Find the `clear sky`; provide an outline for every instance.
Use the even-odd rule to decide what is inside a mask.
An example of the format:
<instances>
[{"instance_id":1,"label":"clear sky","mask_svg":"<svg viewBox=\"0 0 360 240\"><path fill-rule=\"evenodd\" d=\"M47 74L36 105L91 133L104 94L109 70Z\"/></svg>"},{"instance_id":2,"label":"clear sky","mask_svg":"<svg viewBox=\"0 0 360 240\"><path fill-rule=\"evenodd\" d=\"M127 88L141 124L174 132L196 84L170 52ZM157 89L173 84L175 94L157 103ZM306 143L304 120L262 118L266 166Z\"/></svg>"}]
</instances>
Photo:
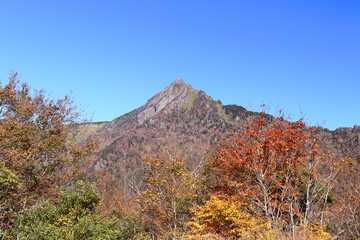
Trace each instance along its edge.
<instances>
[{"instance_id":1,"label":"clear sky","mask_svg":"<svg viewBox=\"0 0 360 240\"><path fill-rule=\"evenodd\" d=\"M76 102L95 121L111 120L142 105L153 95L180 77L195 88L205 91L216 100L220 99L225 104L237 104L252 110L259 110L259 104L266 103L272 112L277 108L283 108L296 119L303 114L310 124L319 124L330 129L344 126L351 127L360 123L360 0L303 0L299 1L255 0L248 1L180 0L149 0L145 1L95 0L0 0L0 79L6 83L10 71L18 71L21 80L29 83L33 88L46 90L54 97L61 97L71 91Z\"/></svg>"}]
</instances>

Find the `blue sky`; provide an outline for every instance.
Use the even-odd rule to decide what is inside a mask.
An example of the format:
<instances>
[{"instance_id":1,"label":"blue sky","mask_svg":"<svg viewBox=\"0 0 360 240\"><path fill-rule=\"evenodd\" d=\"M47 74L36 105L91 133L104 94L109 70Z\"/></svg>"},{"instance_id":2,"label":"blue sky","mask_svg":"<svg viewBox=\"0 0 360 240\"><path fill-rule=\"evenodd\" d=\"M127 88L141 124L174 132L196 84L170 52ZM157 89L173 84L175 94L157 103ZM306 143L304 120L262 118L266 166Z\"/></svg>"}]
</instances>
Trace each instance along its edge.
<instances>
[{"instance_id":1,"label":"blue sky","mask_svg":"<svg viewBox=\"0 0 360 240\"><path fill-rule=\"evenodd\" d=\"M195 88L203 90L215 99L220 99L225 104L237 104L252 110L259 110L259 105L265 103L270 107L270 112L281 107L295 119L303 115L310 124L318 124L331 129L343 126L351 127L355 124L360 124L360 0L332 1L312 1L308 0L296 1L261 1L163 0L132 1L102 0L0 0L0 79L6 83L10 71L17 71L22 81L28 82L33 88L46 90L54 97L61 97L71 91L76 103L95 121L111 120L144 104L146 100L180 77Z\"/></svg>"}]
</instances>

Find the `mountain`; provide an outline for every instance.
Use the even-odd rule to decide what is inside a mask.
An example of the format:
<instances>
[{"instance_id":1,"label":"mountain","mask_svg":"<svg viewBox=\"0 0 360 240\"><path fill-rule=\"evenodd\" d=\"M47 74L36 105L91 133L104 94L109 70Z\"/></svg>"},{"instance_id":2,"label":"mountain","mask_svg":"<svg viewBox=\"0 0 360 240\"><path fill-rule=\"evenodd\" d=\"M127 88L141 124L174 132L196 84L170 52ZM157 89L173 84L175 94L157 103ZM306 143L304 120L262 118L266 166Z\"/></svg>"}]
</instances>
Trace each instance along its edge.
<instances>
[{"instance_id":1,"label":"mountain","mask_svg":"<svg viewBox=\"0 0 360 240\"><path fill-rule=\"evenodd\" d=\"M101 151L96 156L90 171L94 173L99 173L102 180L106 178L110 179L105 185L108 193L116 190L118 195L127 196L137 192L141 189L144 170L143 158L164 151L170 151L186 157L187 161L187 168L196 169L204 164L208 151L222 139L228 136L228 131L239 129L243 121L249 116L260 114L248 111L244 108L236 105L223 106L220 101L215 101L204 92L193 88L181 79L177 80L147 101L145 105L109 122L82 124L79 140L95 139L99 143Z\"/></svg>"},{"instance_id":2,"label":"mountain","mask_svg":"<svg viewBox=\"0 0 360 240\"><path fill-rule=\"evenodd\" d=\"M165 146L172 147L179 147L186 152L191 151L196 145L196 152L202 155L208 147L217 143L220 139L224 137L229 130L238 128L247 117L258 113L248 111L244 108L236 105L223 106L220 101L215 101L203 91L195 90L189 85L184 83L182 79L178 79L162 91L154 96L143 106L137 109L101 126L91 137L99 141L102 151L96 163L95 169L104 168L114 161L130 161L129 159L136 161L139 156L133 150L145 152L150 152L157 151Z\"/></svg>"},{"instance_id":3,"label":"mountain","mask_svg":"<svg viewBox=\"0 0 360 240\"><path fill-rule=\"evenodd\" d=\"M233 130L241 130L242 123L250 116L255 116L261 113L249 111L238 105L222 105L221 101L215 101L203 91L194 89L180 78L147 101L143 106L115 119L111 122L93 123L86 124L82 126L81 140L94 139L99 142L101 150L97 155L91 168L93 172L99 171L103 174L110 174L113 184L122 195L128 195L129 191L136 192L141 189L144 167L143 158L161 151L172 151L179 152L188 159L188 168L195 169L205 162L206 156L210 150ZM334 131L318 128L320 134L326 147L341 155L355 157L360 161L360 127L354 125L354 128L340 128ZM266 114L266 118L271 120L272 116Z\"/></svg>"}]
</instances>

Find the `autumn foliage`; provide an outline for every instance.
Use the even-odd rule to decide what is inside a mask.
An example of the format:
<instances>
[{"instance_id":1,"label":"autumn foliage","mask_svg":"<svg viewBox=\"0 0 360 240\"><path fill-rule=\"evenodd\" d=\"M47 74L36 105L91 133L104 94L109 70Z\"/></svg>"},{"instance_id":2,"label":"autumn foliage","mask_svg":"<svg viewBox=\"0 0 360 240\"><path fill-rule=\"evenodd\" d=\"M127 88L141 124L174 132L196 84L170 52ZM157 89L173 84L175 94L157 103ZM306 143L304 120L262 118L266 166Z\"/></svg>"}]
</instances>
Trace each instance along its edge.
<instances>
[{"instance_id":1,"label":"autumn foliage","mask_svg":"<svg viewBox=\"0 0 360 240\"><path fill-rule=\"evenodd\" d=\"M92 153L95 147L91 142L85 146L77 143L73 138L76 132L76 123L78 123L79 116L69 97L57 100L48 99L43 91L33 93L26 83L21 84L14 73L5 86L0 86L0 185L1 196L0 203L0 229L6 229L10 227L16 217L17 212L27 207L37 203L43 199L57 195L58 190L81 175L82 167L86 164L85 157Z\"/></svg>"},{"instance_id":2,"label":"autumn foliage","mask_svg":"<svg viewBox=\"0 0 360 240\"><path fill-rule=\"evenodd\" d=\"M215 238L215 236L236 239L271 239L272 234L270 224L268 220L254 217L249 211L252 208L248 204L243 202L220 199L213 195L210 200L206 201L203 205L197 206L193 211L195 215L192 221L187 223L192 229L188 234L187 238L194 239L198 239L209 233Z\"/></svg>"},{"instance_id":3,"label":"autumn foliage","mask_svg":"<svg viewBox=\"0 0 360 240\"><path fill-rule=\"evenodd\" d=\"M185 234L187 227L185 223L190 220L191 215L190 208L195 206L198 202L202 191L201 178L188 169L186 166L185 158L179 154L171 153L164 151L163 153L145 159L146 168L144 181L145 187L138 199L140 210L140 214L149 227L149 232L153 235L166 239L181 239Z\"/></svg>"},{"instance_id":4,"label":"autumn foliage","mask_svg":"<svg viewBox=\"0 0 360 240\"><path fill-rule=\"evenodd\" d=\"M214 163L221 183L216 188L219 196L228 198L237 201L252 204L255 208L255 214L268 219L272 222L273 227L279 227L294 233L294 226L299 225L323 224L328 208L332 185L338 172L337 164L330 152L323 152L319 150L318 141L314 128L308 128L302 120L294 122L287 121L282 117L275 118L268 122L262 115L246 122L244 133L236 134L231 134L231 140L224 142L220 147Z\"/></svg>"},{"instance_id":5,"label":"autumn foliage","mask_svg":"<svg viewBox=\"0 0 360 240\"><path fill-rule=\"evenodd\" d=\"M85 171L94 167L89 162L97 147L91 141L78 143L79 114L68 96L58 100L48 99L44 91L32 92L27 84L20 84L15 73L4 87L0 85L0 238L5 239L201 239L304 239L322 240L336 237L356 240L359 236L359 162L351 158L343 158L327 146L327 142L318 133L317 128L307 126L303 120L289 121L282 116L272 117L263 113L250 116L216 148L209 150L207 162L202 149L192 141L177 143L177 149L169 150L158 142L155 134L151 135L154 140L147 142L149 151L134 151L130 153L140 158L141 169L127 162L107 162L113 167L98 170L86 176ZM202 154L189 156L181 149L190 146ZM117 159L117 151L107 154L108 159ZM121 151L125 151L132 143L123 144ZM149 130L146 126L141 133L150 135ZM153 153L150 146L156 146L159 151ZM85 182L89 179L95 183Z\"/></svg>"}]
</instances>

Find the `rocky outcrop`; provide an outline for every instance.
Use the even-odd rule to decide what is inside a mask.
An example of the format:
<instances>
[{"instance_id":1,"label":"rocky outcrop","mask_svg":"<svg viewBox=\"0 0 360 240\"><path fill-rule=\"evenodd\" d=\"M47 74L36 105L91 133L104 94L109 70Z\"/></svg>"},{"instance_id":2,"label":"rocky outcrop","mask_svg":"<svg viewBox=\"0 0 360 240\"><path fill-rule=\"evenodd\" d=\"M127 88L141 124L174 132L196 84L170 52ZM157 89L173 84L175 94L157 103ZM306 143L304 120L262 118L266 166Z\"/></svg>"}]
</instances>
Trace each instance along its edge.
<instances>
[{"instance_id":1,"label":"rocky outcrop","mask_svg":"<svg viewBox=\"0 0 360 240\"><path fill-rule=\"evenodd\" d=\"M193 89L190 85L185 84L181 78L180 78L175 81L169 86L159 93L157 94L148 101L143 108L144 108L138 115L138 122L141 123L153 116L155 114L159 112L166 107L169 109L173 109L177 107L182 106L188 101L188 97L190 93Z\"/></svg>"}]
</instances>

